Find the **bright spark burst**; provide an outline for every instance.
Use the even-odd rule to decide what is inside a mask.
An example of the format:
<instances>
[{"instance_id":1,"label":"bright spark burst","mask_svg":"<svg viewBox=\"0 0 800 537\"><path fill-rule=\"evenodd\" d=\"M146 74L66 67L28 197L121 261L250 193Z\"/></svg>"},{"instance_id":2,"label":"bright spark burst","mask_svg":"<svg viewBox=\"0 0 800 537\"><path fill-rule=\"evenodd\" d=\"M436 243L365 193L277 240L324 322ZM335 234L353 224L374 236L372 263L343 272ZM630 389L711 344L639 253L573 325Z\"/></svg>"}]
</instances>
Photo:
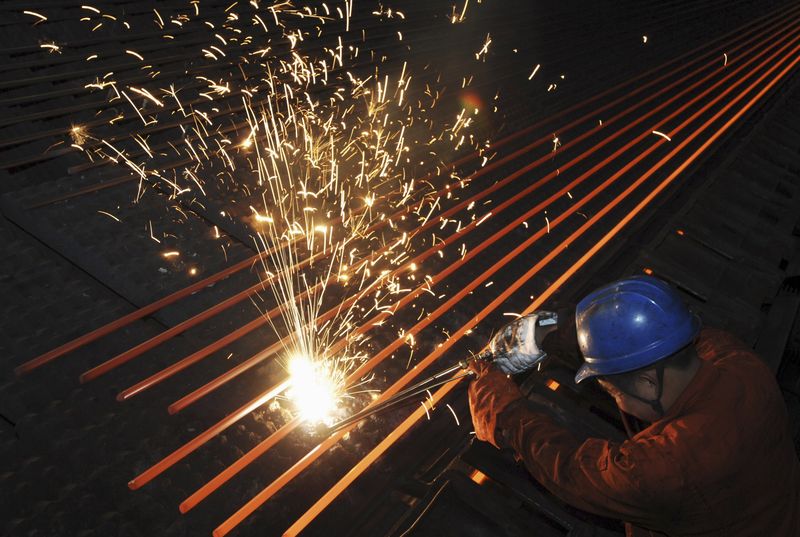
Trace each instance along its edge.
<instances>
[{"instance_id":1,"label":"bright spark burst","mask_svg":"<svg viewBox=\"0 0 800 537\"><path fill-rule=\"evenodd\" d=\"M341 381L341 375L337 375L332 369L331 362L323 360L315 360L303 355L297 355L289 358L288 369L290 376L290 387L287 392L287 396L291 400L302 419L308 423L323 423L327 425L331 425L343 394L342 385L336 382L337 376Z\"/></svg>"}]
</instances>

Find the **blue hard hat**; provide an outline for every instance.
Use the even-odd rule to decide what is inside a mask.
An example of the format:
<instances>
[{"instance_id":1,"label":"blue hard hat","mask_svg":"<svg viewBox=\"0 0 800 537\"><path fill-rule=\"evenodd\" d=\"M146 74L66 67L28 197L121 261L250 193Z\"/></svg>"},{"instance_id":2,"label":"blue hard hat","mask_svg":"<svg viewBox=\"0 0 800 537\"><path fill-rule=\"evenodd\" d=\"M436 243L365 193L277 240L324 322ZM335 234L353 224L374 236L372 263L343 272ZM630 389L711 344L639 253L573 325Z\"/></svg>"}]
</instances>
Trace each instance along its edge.
<instances>
[{"instance_id":1,"label":"blue hard hat","mask_svg":"<svg viewBox=\"0 0 800 537\"><path fill-rule=\"evenodd\" d=\"M636 276L612 283L593 292L580 301L576 308L576 321L579 346L585 361L575 376L576 383L595 376L619 374L646 367L677 352L693 341L699 332L701 324L700 319L687 308L676 291L663 281L649 276Z\"/></svg>"}]
</instances>

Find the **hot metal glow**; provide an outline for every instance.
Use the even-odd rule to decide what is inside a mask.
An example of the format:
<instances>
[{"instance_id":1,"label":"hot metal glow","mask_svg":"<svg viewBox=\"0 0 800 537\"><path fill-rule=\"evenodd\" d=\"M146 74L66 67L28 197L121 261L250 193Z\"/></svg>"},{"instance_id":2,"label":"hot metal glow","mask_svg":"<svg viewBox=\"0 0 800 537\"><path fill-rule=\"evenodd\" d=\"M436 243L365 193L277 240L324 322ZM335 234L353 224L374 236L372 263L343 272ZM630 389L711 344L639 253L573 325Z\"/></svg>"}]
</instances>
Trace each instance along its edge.
<instances>
[{"instance_id":1,"label":"hot metal glow","mask_svg":"<svg viewBox=\"0 0 800 537\"><path fill-rule=\"evenodd\" d=\"M336 371L332 371L331 362L323 360L316 360L300 354L289 359L288 368L290 376L290 387L287 392L288 397L303 420L309 423L324 423L328 425L332 424L334 415L342 396L342 385Z\"/></svg>"}]
</instances>

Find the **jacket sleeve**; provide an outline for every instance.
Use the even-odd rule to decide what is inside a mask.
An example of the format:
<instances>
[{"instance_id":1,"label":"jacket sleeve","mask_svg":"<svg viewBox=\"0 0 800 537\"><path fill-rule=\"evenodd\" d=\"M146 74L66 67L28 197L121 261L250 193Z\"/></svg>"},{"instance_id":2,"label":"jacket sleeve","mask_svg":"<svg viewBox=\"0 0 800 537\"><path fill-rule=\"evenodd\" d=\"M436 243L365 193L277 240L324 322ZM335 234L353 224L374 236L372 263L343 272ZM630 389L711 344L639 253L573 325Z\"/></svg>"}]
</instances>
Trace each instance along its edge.
<instances>
[{"instance_id":1,"label":"jacket sleeve","mask_svg":"<svg viewBox=\"0 0 800 537\"><path fill-rule=\"evenodd\" d=\"M660 436L645 437L641 435L619 444L596 438L580 441L547 415L523 405L514 405L498 417L498 428L506 445L514 450L533 477L560 499L578 508L598 515L627 521L643 527L663 527L662 521L673 517L680 506L683 486L681 474L675 463L668 441Z\"/></svg>"}]
</instances>

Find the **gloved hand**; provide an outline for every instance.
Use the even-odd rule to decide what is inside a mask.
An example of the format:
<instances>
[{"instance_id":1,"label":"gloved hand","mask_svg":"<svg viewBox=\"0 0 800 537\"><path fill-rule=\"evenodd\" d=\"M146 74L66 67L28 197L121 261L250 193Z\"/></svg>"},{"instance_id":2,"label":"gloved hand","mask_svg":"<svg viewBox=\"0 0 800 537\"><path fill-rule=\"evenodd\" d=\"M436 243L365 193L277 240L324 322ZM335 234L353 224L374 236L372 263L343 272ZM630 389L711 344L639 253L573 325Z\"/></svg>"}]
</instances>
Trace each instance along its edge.
<instances>
[{"instance_id":1,"label":"gloved hand","mask_svg":"<svg viewBox=\"0 0 800 537\"><path fill-rule=\"evenodd\" d=\"M544 359L546 355L541 349L541 343L547 333L557 327L558 317L555 312L539 311L532 314L518 318L501 329L491 340L488 346L489 350L494 354L494 364L503 372L507 374L517 374L532 368Z\"/></svg>"},{"instance_id":2,"label":"gloved hand","mask_svg":"<svg viewBox=\"0 0 800 537\"><path fill-rule=\"evenodd\" d=\"M472 361L469 367L479 377L471 383L468 390L470 407L475 433L478 439L489 442L496 447L500 447L495 437L496 426L499 414L515 402L524 398L516 384L505 374L491 364L483 361Z\"/></svg>"}]
</instances>

